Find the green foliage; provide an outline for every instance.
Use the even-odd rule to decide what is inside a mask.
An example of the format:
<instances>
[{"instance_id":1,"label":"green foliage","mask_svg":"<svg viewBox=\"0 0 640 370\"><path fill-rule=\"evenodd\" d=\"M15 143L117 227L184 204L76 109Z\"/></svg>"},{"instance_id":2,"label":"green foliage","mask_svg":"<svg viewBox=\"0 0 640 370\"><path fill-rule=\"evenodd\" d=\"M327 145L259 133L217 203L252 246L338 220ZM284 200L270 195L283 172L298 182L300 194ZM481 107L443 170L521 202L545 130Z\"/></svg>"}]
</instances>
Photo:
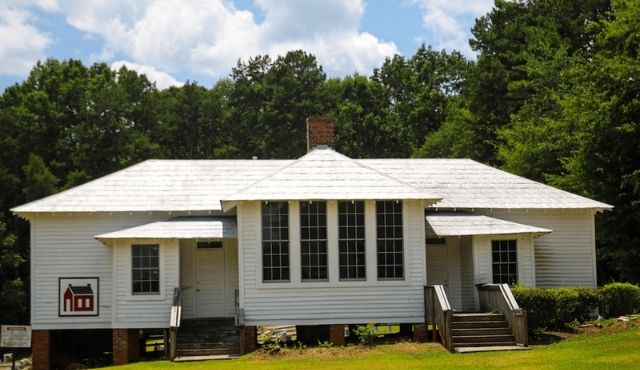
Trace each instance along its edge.
<instances>
[{"instance_id":1,"label":"green foliage","mask_svg":"<svg viewBox=\"0 0 640 370\"><path fill-rule=\"evenodd\" d=\"M640 312L640 288L639 286L627 283L610 283L601 288L599 291L601 298L601 314L605 317L613 317Z\"/></svg>"},{"instance_id":2,"label":"green foliage","mask_svg":"<svg viewBox=\"0 0 640 370\"><path fill-rule=\"evenodd\" d=\"M331 348L335 345L333 343L328 340L322 341L318 340L318 346L321 348Z\"/></svg>"},{"instance_id":3,"label":"green foliage","mask_svg":"<svg viewBox=\"0 0 640 370\"><path fill-rule=\"evenodd\" d=\"M359 343L364 345L373 346L378 338L384 337L380 333L379 335L376 325L369 323L365 325L358 325L352 332L358 337Z\"/></svg>"},{"instance_id":4,"label":"green foliage","mask_svg":"<svg viewBox=\"0 0 640 370\"><path fill-rule=\"evenodd\" d=\"M281 342L274 339L270 337L267 337L264 341L261 347L262 350L268 354L273 355L275 355L281 352L283 348L283 344Z\"/></svg>"},{"instance_id":5,"label":"green foliage","mask_svg":"<svg viewBox=\"0 0 640 370\"><path fill-rule=\"evenodd\" d=\"M25 260L15 247L16 237L7 231L6 225L0 216L0 323L11 324L16 324L25 322L27 309L27 298L23 281L20 276L20 268L23 264Z\"/></svg>"},{"instance_id":6,"label":"green foliage","mask_svg":"<svg viewBox=\"0 0 640 370\"><path fill-rule=\"evenodd\" d=\"M574 327L577 323L581 323L589 320L598 307L601 315L607 318L640 312L640 287L627 283L611 283L597 289L591 288L525 288L521 286L517 286L512 290L515 298L520 307L527 310L529 331L534 331L542 329L569 329Z\"/></svg>"},{"instance_id":7,"label":"green foliage","mask_svg":"<svg viewBox=\"0 0 640 370\"><path fill-rule=\"evenodd\" d=\"M595 289L590 290L586 288L575 289L571 288L526 288L518 286L513 289L514 296L520 307L527 310L529 331L533 331L541 329L567 329L572 327L575 322L582 322L588 319L590 315L597 307L597 303Z\"/></svg>"}]
</instances>

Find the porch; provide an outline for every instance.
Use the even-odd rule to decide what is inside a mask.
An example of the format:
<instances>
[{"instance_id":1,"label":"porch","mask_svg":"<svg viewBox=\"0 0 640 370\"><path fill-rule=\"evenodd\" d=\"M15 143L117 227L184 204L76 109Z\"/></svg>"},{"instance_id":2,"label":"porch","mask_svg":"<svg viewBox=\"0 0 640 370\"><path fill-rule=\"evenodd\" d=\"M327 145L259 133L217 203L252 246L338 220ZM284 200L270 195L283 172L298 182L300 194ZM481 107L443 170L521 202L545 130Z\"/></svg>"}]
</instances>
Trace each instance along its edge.
<instances>
[{"instance_id":1,"label":"porch","mask_svg":"<svg viewBox=\"0 0 640 370\"><path fill-rule=\"evenodd\" d=\"M445 348L453 352L468 352L494 350L511 350L527 348L526 311L520 309L510 290L509 285L520 284L527 286L535 286L535 256L534 239L552 231L550 230L489 217L485 215L462 212L428 212L426 218L426 261L425 312L426 325L432 329L432 338L439 338Z\"/></svg>"}]
</instances>

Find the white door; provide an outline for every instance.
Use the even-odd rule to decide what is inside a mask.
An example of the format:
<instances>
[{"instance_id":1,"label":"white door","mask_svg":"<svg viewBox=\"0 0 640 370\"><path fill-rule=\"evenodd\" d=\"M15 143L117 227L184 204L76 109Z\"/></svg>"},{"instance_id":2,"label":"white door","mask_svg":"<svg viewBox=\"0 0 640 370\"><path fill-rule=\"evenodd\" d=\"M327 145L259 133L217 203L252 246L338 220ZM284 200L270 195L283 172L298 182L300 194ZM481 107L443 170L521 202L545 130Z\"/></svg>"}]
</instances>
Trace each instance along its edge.
<instances>
[{"instance_id":1,"label":"white door","mask_svg":"<svg viewBox=\"0 0 640 370\"><path fill-rule=\"evenodd\" d=\"M449 282L448 259L448 249L446 244L428 244L426 247L427 282L427 285L443 285L448 295L449 295L449 288L448 290Z\"/></svg>"},{"instance_id":2,"label":"white door","mask_svg":"<svg viewBox=\"0 0 640 370\"><path fill-rule=\"evenodd\" d=\"M196 270L195 279L196 315L199 318L212 317L227 317L225 308L226 306L224 252L224 248L196 248L195 261Z\"/></svg>"}]
</instances>

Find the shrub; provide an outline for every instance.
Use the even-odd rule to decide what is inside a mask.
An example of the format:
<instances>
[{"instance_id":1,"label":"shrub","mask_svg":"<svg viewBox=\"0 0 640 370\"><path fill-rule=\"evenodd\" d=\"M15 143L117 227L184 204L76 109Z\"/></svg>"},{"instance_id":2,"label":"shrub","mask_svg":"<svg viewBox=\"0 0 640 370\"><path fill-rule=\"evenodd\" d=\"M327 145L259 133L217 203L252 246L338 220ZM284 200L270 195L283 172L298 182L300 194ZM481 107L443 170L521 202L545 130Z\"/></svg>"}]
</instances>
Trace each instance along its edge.
<instances>
[{"instance_id":1,"label":"shrub","mask_svg":"<svg viewBox=\"0 0 640 370\"><path fill-rule=\"evenodd\" d=\"M377 328L373 323L369 323L366 325L359 325L353 330L354 334L358 337L360 344L365 344L371 346L373 345L376 339L382 337L378 332Z\"/></svg>"},{"instance_id":2,"label":"shrub","mask_svg":"<svg viewBox=\"0 0 640 370\"><path fill-rule=\"evenodd\" d=\"M275 355L281 352L282 348L282 347L281 343L277 341L270 337L269 337L264 340L264 342L262 345L262 349L267 353L271 355Z\"/></svg>"},{"instance_id":3,"label":"shrub","mask_svg":"<svg viewBox=\"0 0 640 370\"><path fill-rule=\"evenodd\" d=\"M594 318L594 314L596 313L599 306L600 301L600 297L597 288L587 288L583 287L581 288L576 288L578 295L578 304L576 308L575 314L576 318L579 322L584 322Z\"/></svg>"},{"instance_id":4,"label":"shrub","mask_svg":"<svg viewBox=\"0 0 640 370\"><path fill-rule=\"evenodd\" d=\"M513 294L520 307L527 310L529 331L534 331L544 329L569 329L575 327L576 323L583 322L589 319L591 314L597 308L598 296L595 289L585 288L526 288L518 286L513 289Z\"/></svg>"},{"instance_id":5,"label":"shrub","mask_svg":"<svg viewBox=\"0 0 640 370\"><path fill-rule=\"evenodd\" d=\"M606 285L599 290L600 298L600 304L601 314L605 317L616 317L622 315L640 312L640 287L629 283L611 283Z\"/></svg>"}]
</instances>

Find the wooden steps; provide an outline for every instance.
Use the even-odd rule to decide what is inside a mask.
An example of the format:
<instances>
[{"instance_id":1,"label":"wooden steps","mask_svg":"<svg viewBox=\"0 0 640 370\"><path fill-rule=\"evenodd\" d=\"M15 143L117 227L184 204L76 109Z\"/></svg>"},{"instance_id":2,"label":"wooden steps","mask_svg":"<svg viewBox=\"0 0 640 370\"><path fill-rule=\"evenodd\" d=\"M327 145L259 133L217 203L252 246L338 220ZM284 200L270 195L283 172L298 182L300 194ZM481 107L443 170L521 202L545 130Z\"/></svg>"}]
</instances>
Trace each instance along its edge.
<instances>
[{"instance_id":1,"label":"wooden steps","mask_svg":"<svg viewBox=\"0 0 640 370\"><path fill-rule=\"evenodd\" d=\"M178 330L177 345L177 357L182 359L190 357L197 357L202 358L210 356L238 356L240 353L240 328L236 327L234 319L220 318L215 318L211 319L184 320Z\"/></svg>"},{"instance_id":2,"label":"wooden steps","mask_svg":"<svg viewBox=\"0 0 640 370\"><path fill-rule=\"evenodd\" d=\"M515 338L506 320L504 315L493 313L453 313L451 324L452 332L452 339L454 351L462 353L475 352L474 347L479 351L490 351L493 347L496 350L508 350L525 349L525 347L516 345Z\"/></svg>"}]
</instances>

